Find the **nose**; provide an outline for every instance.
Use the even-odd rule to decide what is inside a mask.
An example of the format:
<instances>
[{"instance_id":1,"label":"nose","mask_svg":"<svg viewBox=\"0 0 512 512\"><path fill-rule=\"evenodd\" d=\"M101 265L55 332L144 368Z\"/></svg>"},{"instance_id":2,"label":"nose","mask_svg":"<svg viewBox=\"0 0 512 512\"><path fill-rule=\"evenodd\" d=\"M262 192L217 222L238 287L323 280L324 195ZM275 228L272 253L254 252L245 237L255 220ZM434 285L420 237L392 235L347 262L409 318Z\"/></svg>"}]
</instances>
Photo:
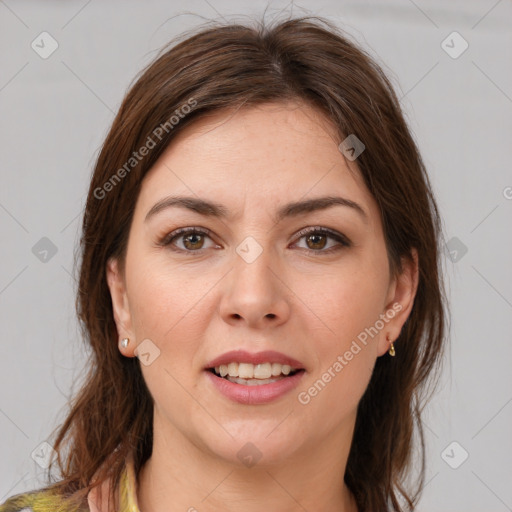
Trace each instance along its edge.
<instances>
[{"instance_id":1,"label":"nose","mask_svg":"<svg viewBox=\"0 0 512 512\"><path fill-rule=\"evenodd\" d=\"M291 292L283 281L283 277L276 266L275 260L271 262L270 250L265 249L255 261L248 262L237 254L234 258L233 268L223 280L223 291L220 303L220 315L228 324L239 325L243 323L248 327L256 328L275 327L287 321L290 311L289 297Z\"/></svg>"}]
</instances>

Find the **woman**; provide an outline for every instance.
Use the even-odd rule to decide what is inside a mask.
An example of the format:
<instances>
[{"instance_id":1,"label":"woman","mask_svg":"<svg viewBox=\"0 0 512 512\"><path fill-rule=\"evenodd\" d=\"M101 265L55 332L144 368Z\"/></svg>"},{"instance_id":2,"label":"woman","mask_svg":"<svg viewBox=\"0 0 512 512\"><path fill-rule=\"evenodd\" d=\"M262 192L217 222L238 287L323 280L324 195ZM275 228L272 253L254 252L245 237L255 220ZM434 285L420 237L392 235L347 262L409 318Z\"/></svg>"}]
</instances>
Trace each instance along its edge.
<instances>
[{"instance_id":1,"label":"woman","mask_svg":"<svg viewBox=\"0 0 512 512\"><path fill-rule=\"evenodd\" d=\"M428 398L427 385L439 369L444 345L445 299L439 264L440 220L424 166L389 81L377 64L334 26L321 18L303 17L265 26L218 25L201 29L162 53L141 75L124 99L96 163L84 215L77 311L93 354L88 375L53 443L62 478L46 488L13 497L0 507L0 512L61 510L122 511L313 510L350 512L403 511L413 509L419 498L424 475L424 447L420 413ZM413 432L420 441L420 474L413 474Z\"/></svg>"}]
</instances>

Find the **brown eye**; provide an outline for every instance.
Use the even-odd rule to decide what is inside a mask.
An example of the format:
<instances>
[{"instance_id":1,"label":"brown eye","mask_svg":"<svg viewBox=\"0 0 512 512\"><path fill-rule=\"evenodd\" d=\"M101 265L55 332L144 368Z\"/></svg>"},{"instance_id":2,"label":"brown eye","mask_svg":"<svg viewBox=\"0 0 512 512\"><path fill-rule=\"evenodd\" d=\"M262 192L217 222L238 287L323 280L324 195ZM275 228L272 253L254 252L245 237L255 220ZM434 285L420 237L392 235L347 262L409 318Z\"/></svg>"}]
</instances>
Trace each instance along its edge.
<instances>
[{"instance_id":1,"label":"brown eye","mask_svg":"<svg viewBox=\"0 0 512 512\"><path fill-rule=\"evenodd\" d=\"M182 236L183 242L183 244L187 249L192 250L197 249L201 249L203 244L204 244L204 239L202 234L196 233L191 233L193 234L189 234Z\"/></svg>"},{"instance_id":2,"label":"brown eye","mask_svg":"<svg viewBox=\"0 0 512 512\"><path fill-rule=\"evenodd\" d=\"M309 248L315 250L319 249L323 249L326 245L327 241L327 236L323 234L311 234L313 235L308 235L306 238L306 242Z\"/></svg>"},{"instance_id":3,"label":"brown eye","mask_svg":"<svg viewBox=\"0 0 512 512\"><path fill-rule=\"evenodd\" d=\"M305 247L301 247L313 254L317 253L319 254L330 253L341 249L344 247L350 247L351 243L347 237L335 231L326 228L316 227L305 229L298 233L299 237L299 241L303 239L305 240ZM329 241L330 240L334 242L328 247Z\"/></svg>"},{"instance_id":4,"label":"brown eye","mask_svg":"<svg viewBox=\"0 0 512 512\"><path fill-rule=\"evenodd\" d=\"M158 244L162 246L167 246L172 250L179 252L199 252L209 247L205 247L205 242L208 238L211 240L209 231L198 228L190 227L192 228L182 228L172 232L165 236ZM216 245L212 243L211 247Z\"/></svg>"}]
</instances>

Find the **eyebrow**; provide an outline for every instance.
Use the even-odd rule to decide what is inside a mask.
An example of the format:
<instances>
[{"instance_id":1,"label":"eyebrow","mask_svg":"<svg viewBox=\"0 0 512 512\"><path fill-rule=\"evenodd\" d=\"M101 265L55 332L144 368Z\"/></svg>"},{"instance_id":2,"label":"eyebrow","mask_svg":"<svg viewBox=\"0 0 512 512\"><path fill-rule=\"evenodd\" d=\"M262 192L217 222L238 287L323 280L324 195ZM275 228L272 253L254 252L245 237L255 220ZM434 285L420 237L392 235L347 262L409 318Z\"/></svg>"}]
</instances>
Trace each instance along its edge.
<instances>
[{"instance_id":1,"label":"eyebrow","mask_svg":"<svg viewBox=\"0 0 512 512\"><path fill-rule=\"evenodd\" d=\"M304 214L328 209L337 206L342 206L351 208L359 214L364 222L368 223L368 216L364 209L356 202L346 198L335 196L327 196L292 202L287 204L279 208L274 218L276 223L286 218L299 216ZM223 204L194 197L182 196L168 196L157 202L147 213L144 222L146 222L152 217L164 210L173 207L177 207L190 210L207 217L226 218L229 216L229 211Z\"/></svg>"}]
</instances>

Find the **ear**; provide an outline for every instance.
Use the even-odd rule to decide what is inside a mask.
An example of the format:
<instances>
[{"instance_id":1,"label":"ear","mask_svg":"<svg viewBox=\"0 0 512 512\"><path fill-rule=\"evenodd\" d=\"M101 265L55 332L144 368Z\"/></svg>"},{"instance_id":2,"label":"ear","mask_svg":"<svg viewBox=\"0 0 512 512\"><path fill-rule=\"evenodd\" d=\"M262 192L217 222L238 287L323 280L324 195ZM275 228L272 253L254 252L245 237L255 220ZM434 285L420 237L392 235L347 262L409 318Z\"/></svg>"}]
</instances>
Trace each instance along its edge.
<instances>
[{"instance_id":1,"label":"ear","mask_svg":"<svg viewBox=\"0 0 512 512\"><path fill-rule=\"evenodd\" d=\"M419 266L417 249L412 248L410 257L404 257L401 259L402 265L402 272L391 280L388 291L385 308L383 312L389 319L379 337L378 356L385 354L389 349L391 342L395 341L399 336L402 328L410 314L413 306L419 279Z\"/></svg>"},{"instance_id":2,"label":"ear","mask_svg":"<svg viewBox=\"0 0 512 512\"><path fill-rule=\"evenodd\" d=\"M133 357L133 352L136 344L134 333L132 329L132 323L124 276L120 268L118 260L110 258L107 263L106 274L107 282L110 292L113 308L113 314L117 329L119 341L124 338L129 338L131 341L126 348L119 346L119 350L126 356Z\"/></svg>"}]
</instances>

